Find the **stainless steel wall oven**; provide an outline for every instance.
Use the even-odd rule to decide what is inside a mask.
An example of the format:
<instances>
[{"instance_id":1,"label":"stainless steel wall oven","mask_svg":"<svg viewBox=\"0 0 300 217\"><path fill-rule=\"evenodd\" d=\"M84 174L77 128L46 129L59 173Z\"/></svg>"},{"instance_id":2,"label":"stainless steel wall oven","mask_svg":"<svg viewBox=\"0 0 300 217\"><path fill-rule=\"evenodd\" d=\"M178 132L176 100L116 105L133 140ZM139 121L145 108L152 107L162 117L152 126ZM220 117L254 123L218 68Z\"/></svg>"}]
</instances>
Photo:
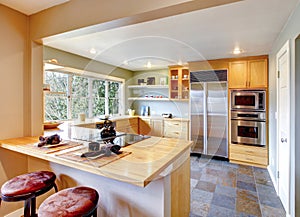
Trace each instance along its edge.
<instances>
[{"instance_id":1,"label":"stainless steel wall oven","mask_svg":"<svg viewBox=\"0 0 300 217\"><path fill-rule=\"evenodd\" d=\"M266 146L266 112L265 114L266 106L266 90L231 90L231 94L230 98L231 102L231 143L249 145L262 146Z\"/></svg>"},{"instance_id":2,"label":"stainless steel wall oven","mask_svg":"<svg viewBox=\"0 0 300 217\"><path fill-rule=\"evenodd\" d=\"M235 111L231 111L231 143L248 145L265 146L266 144L266 123L265 112L253 112Z\"/></svg>"}]
</instances>

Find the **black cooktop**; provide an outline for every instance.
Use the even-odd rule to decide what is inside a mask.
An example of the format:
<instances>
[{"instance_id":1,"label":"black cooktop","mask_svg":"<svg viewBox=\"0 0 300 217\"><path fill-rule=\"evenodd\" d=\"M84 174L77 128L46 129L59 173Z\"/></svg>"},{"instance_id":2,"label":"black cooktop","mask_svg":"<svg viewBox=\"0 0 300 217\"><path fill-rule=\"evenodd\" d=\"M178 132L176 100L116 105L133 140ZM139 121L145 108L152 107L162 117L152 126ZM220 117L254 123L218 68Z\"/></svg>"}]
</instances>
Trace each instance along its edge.
<instances>
[{"instance_id":1,"label":"black cooktop","mask_svg":"<svg viewBox=\"0 0 300 217\"><path fill-rule=\"evenodd\" d=\"M117 133L117 135L113 137L102 139L97 139L97 142L105 142L109 140L114 142L112 143L120 146L123 147L124 147L138 142L146 139L150 138L150 136L137 134L118 133Z\"/></svg>"}]
</instances>

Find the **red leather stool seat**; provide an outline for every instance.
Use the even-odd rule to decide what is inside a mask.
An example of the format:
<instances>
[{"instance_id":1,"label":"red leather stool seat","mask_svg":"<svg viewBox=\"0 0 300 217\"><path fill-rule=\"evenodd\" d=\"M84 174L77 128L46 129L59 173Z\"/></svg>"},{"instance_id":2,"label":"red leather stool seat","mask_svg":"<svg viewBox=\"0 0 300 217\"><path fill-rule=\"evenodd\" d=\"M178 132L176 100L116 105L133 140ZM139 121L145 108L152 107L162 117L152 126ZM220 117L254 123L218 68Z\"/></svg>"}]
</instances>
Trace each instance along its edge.
<instances>
[{"instance_id":1,"label":"red leather stool seat","mask_svg":"<svg viewBox=\"0 0 300 217\"><path fill-rule=\"evenodd\" d=\"M22 195L31 194L40 190L43 189L50 184L53 184L56 178L55 174L51 172L47 171L37 171L39 172L34 172L20 175L11 179L2 185L1 190L1 192L2 196L9 197L21 196Z\"/></svg>"},{"instance_id":2,"label":"red leather stool seat","mask_svg":"<svg viewBox=\"0 0 300 217\"><path fill-rule=\"evenodd\" d=\"M39 208L38 213L39 217L72 217L93 216L97 216L97 206L99 198L98 192L94 189L88 187L80 186L82 187L77 187L65 189L58 192L52 195L43 202Z\"/></svg>"},{"instance_id":3,"label":"red leather stool seat","mask_svg":"<svg viewBox=\"0 0 300 217\"><path fill-rule=\"evenodd\" d=\"M38 171L35 172L24 174L17 176L9 180L2 185L1 190L0 203L1 200L9 202L18 201L24 201L24 217L36 216L35 210L36 208L36 197L40 195L45 193L51 189L54 188L57 193L57 187L55 183L56 176L53 172L47 171Z\"/></svg>"}]
</instances>

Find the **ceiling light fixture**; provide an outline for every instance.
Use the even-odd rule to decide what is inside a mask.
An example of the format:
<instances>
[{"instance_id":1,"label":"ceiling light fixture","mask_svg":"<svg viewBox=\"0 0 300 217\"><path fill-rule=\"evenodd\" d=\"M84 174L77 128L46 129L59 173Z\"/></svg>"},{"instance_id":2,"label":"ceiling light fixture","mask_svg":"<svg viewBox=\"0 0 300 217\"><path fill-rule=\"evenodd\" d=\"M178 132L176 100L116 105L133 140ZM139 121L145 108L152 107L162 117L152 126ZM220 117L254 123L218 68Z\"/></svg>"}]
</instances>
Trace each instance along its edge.
<instances>
[{"instance_id":1,"label":"ceiling light fixture","mask_svg":"<svg viewBox=\"0 0 300 217\"><path fill-rule=\"evenodd\" d=\"M236 55L243 53L243 50L239 48L235 48L232 53Z\"/></svg>"},{"instance_id":2,"label":"ceiling light fixture","mask_svg":"<svg viewBox=\"0 0 300 217\"><path fill-rule=\"evenodd\" d=\"M96 54L97 52L95 48L92 48L88 51L92 54Z\"/></svg>"},{"instance_id":3,"label":"ceiling light fixture","mask_svg":"<svg viewBox=\"0 0 300 217\"><path fill-rule=\"evenodd\" d=\"M150 69L152 66L151 62L149 61L148 60L147 67L148 68Z\"/></svg>"}]
</instances>

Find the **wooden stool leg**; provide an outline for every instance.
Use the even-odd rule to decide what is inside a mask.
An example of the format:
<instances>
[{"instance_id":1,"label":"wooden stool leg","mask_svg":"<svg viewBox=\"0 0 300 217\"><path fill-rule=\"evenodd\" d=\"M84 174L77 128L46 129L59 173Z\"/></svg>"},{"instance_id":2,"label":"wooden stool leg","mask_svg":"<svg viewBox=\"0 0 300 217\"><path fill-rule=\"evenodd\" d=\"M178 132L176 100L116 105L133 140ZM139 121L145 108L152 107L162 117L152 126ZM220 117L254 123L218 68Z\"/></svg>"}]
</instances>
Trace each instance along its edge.
<instances>
[{"instance_id":1,"label":"wooden stool leg","mask_svg":"<svg viewBox=\"0 0 300 217\"><path fill-rule=\"evenodd\" d=\"M37 216L36 213L36 197L33 197L31 200L31 217L36 217Z\"/></svg>"},{"instance_id":2,"label":"wooden stool leg","mask_svg":"<svg viewBox=\"0 0 300 217\"><path fill-rule=\"evenodd\" d=\"M56 184L54 182L54 186L55 192L58 192L58 189Z\"/></svg>"},{"instance_id":3,"label":"wooden stool leg","mask_svg":"<svg viewBox=\"0 0 300 217\"><path fill-rule=\"evenodd\" d=\"M30 217L30 211L31 203L31 199L29 198L30 199L26 199L24 203L24 217Z\"/></svg>"}]
</instances>

